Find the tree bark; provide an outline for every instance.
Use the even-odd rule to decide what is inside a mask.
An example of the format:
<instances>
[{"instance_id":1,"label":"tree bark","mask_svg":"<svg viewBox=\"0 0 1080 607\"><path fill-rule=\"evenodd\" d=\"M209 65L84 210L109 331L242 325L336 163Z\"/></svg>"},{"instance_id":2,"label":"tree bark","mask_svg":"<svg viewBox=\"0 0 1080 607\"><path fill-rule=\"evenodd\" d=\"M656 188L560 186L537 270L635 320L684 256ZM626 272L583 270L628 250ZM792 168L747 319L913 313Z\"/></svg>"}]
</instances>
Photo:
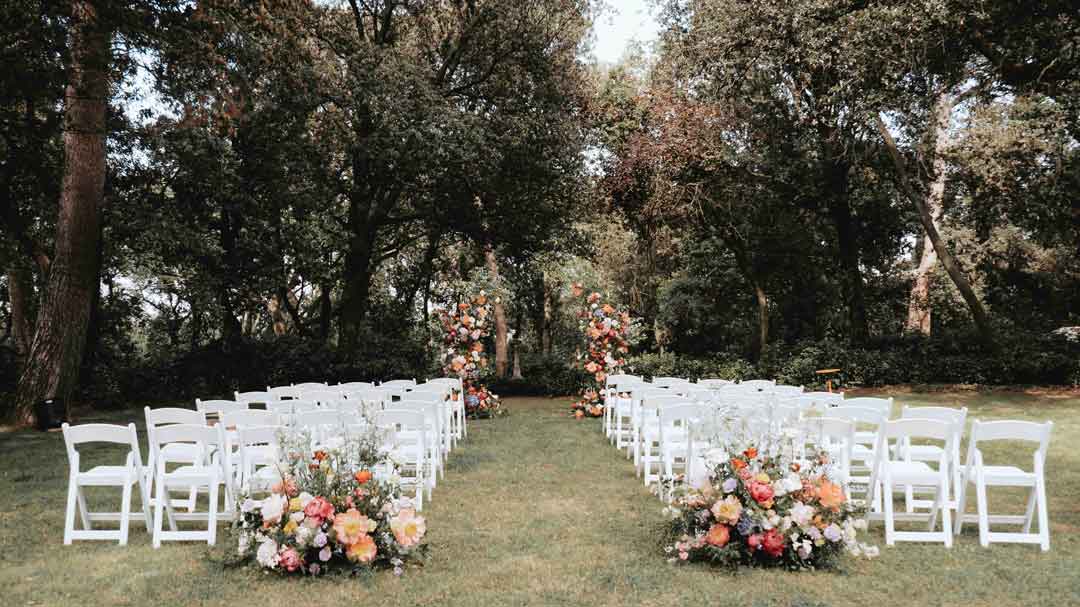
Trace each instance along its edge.
<instances>
[{"instance_id":1,"label":"tree bark","mask_svg":"<svg viewBox=\"0 0 1080 607\"><path fill-rule=\"evenodd\" d=\"M508 362L508 326L504 307L499 297L495 297L493 307L496 331L495 348L495 362L496 376L501 379L506 377ZM488 245L485 249L485 261L493 280L498 281L499 275L498 262L493 249Z\"/></svg>"},{"instance_id":2,"label":"tree bark","mask_svg":"<svg viewBox=\"0 0 1080 607\"><path fill-rule=\"evenodd\" d=\"M946 271L968 306L982 339L989 344L994 343L994 332L987 314L982 304L960 266L945 243L934 223L932 214L926 202L914 189L904 160L900 153L892 136L881 117L878 114L875 118L878 130L884 140L888 152L895 166L900 187L905 195L916 207L925 231Z\"/></svg>"},{"instance_id":3,"label":"tree bark","mask_svg":"<svg viewBox=\"0 0 1080 607\"><path fill-rule=\"evenodd\" d=\"M760 357L767 343L770 329L769 322L768 298L766 293L760 285L755 282L753 286L758 307L758 337L755 360Z\"/></svg>"},{"instance_id":4,"label":"tree bark","mask_svg":"<svg viewBox=\"0 0 1080 607\"><path fill-rule=\"evenodd\" d=\"M325 342L329 339L331 326L332 313L332 304L331 295L332 287L327 282L320 285L320 289L319 304L320 308L319 321L319 331L320 339Z\"/></svg>"},{"instance_id":5,"label":"tree bark","mask_svg":"<svg viewBox=\"0 0 1080 607\"><path fill-rule=\"evenodd\" d=\"M111 31L99 16L95 3L85 0L73 0L70 28L70 55L69 82L65 92L65 165L55 238L55 249L49 271L44 298L26 364L19 381L14 416L17 424L33 423L35 404L46 399L61 398L69 404L78 374L94 290L98 287L98 258L97 253L106 168L106 115L109 80Z\"/></svg>"},{"instance_id":6,"label":"tree bark","mask_svg":"<svg viewBox=\"0 0 1080 607\"><path fill-rule=\"evenodd\" d=\"M10 305L11 334L16 358L16 373L21 374L28 356L33 337L33 322L31 318L32 276L30 269L21 259L16 259L13 266L9 268L7 274Z\"/></svg>"},{"instance_id":7,"label":"tree bark","mask_svg":"<svg viewBox=\"0 0 1080 607\"><path fill-rule=\"evenodd\" d=\"M929 210L932 223L937 230L942 211L944 193L947 177L947 163L944 155L949 143L948 130L954 102L953 97L942 93L935 104L933 133L934 141L933 175L926 199L926 204ZM921 334L928 337L931 333L931 306L929 298L931 274L938 260L937 251L928 235L924 239L920 261L916 271L910 295L907 321L905 327L906 332Z\"/></svg>"},{"instance_id":8,"label":"tree bark","mask_svg":"<svg viewBox=\"0 0 1080 607\"><path fill-rule=\"evenodd\" d=\"M543 289L541 294L543 299L540 333L541 343L541 348L544 355L550 355L552 351L552 330L554 307L553 303L554 297L554 293L549 289L546 271L542 275L541 288Z\"/></svg>"}]
</instances>

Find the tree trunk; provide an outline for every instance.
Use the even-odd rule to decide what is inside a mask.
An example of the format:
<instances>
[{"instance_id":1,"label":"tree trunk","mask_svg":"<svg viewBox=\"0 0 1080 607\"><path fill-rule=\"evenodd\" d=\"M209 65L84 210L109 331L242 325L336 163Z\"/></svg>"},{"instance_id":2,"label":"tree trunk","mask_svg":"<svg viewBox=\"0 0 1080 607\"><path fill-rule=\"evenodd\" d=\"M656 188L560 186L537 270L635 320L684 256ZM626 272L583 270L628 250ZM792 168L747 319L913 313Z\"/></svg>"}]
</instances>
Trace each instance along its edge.
<instances>
[{"instance_id":1,"label":"tree trunk","mask_svg":"<svg viewBox=\"0 0 1080 607\"><path fill-rule=\"evenodd\" d=\"M770 328L769 323L769 312L768 307L769 303L767 294L759 284L755 283L753 286L758 308L758 328L756 350L754 359L757 360L766 347L768 341Z\"/></svg>"},{"instance_id":2,"label":"tree trunk","mask_svg":"<svg viewBox=\"0 0 1080 607\"><path fill-rule=\"evenodd\" d=\"M832 195L829 207L830 215L837 233L840 266L844 297L848 315L849 338L851 342L857 344L866 342L869 338L869 329L863 290L863 280L859 264L859 249L855 227L849 199L849 165L842 160L832 159L827 170L827 185Z\"/></svg>"},{"instance_id":3,"label":"tree trunk","mask_svg":"<svg viewBox=\"0 0 1080 607\"><path fill-rule=\"evenodd\" d=\"M332 311L331 288L326 282L320 285L320 293L319 304L320 308L319 321L319 331L320 339L325 342L329 339L331 326Z\"/></svg>"},{"instance_id":4,"label":"tree trunk","mask_svg":"<svg viewBox=\"0 0 1080 607\"><path fill-rule=\"evenodd\" d=\"M65 92L65 168L56 229L55 248L42 305L25 367L20 377L16 398L15 421L21 424L32 424L34 404L46 399L61 398L69 404L78 374L94 290L98 285L98 258L97 253L106 168L106 116L110 61L110 30L100 19L94 3L84 0L73 0L70 30L70 56L69 83Z\"/></svg>"},{"instance_id":5,"label":"tree trunk","mask_svg":"<svg viewBox=\"0 0 1080 607\"><path fill-rule=\"evenodd\" d=\"M540 332L541 344L541 348L544 355L550 355L552 351L552 330L554 307L553 303L554 295L549 289L547 279L547 274L545 271L542 276L542 280L541 284L543 301Z\"/></svg>"},{"instance_id":6,"label":"tree trunk","mask_svg":"<svg viewBox=\"0 0 1080 607\"><path fill-rule=\"evenodd\" d=\"M944 191L947 179L947 164L945 153L949 143L948 130L954 102L953 97L942 93L935 104L933 132L934 143L933 176L926 198L926 204L930 212L932 223L936 229L942 213ZM929 297L931 273L938 260L937 252L929 236L924 236L920 261L916 271L909 299L908 315L905 330L910 333L918 333L928 337L931 333L931 307Z\"/></svg>"},{"instance_id":7,"label":"tree trunk","mask_svg":"<svg viewBox=\"0 0 1080 607\"><path fill-rule=\"evenodd\" d=\"M505 310L500 298L496 296L493 306L496 332L495 347L495 361L496 377L501 379L506 377L508 362L508 328ZM493 249L489 245L485 250L485 259L487 267L493 279L497 282L499 278L498 262Z\"/></svg>"},{"instance_id":8,"label":"tree trunk","mask_svg":"<svg viewBox=\"0 0 1080 607\"><path fill-rule=\"evenodd\" d=\"M895 166L900 187L906 196L915 205L927 236L951 279L967 304L982 338L988 344L994 344L994 332L985 310L959 264L951 253L937 229L930 209L923 198L915 190L911 182L904 159L900 154L894 139L880 116L875 116L878 130L884 140L888 152Z\"/></svg>"},{"instance_id":9,"label":"tree trunk","mask_svg":"<svg viewBox=\"0 0 1080 607\"><path fill-rule=\"evenodd\" d=\"M13 266L9 268L7 274L10 306L11 335L15 352L16 364L16 373L21 374L28 356L33 337L33 322L31 318L32 276L30 269L25 262L20 259L16 259Z\"/></svg>"}]
</instances>

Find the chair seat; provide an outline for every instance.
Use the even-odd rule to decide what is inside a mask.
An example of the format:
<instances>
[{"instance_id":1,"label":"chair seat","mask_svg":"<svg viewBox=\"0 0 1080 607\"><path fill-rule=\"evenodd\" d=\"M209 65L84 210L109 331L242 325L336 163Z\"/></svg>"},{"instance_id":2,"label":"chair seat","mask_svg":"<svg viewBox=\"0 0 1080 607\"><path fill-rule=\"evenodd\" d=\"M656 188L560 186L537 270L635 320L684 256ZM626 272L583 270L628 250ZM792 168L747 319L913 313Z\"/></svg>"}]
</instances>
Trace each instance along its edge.
<instances>
[{"instance_id":1,"label":"chair seat","mask_svg":"<svg viewBox=\"0 0 1080 607\"><path fill-rule=\"evenodd\" d=\"M1017 467L1009 466L983 466L983 472L986 483L992 485L1014 485L1029 486L1034 484L1037 476L1033 473L1027 472Z\"/></svg>"},{"instance_id":2,"label":"chair seat","mask_svg":"<svg viewBox=\"0 0 1080 607\"><path fill-rule=\"evenodd\" d=\"M944 452L940 446L934 445L912 445L908 446L903 446L898 449L898 455L901 457L909 457L914 460L929 461L939 461Z\"/></svg>"},{"instance_id":3,"label":"chair seat","mask_svg":"<svg viewBox=\"0 0 1080 607\"><path fill-rule=\"evenodd\" d=\"M877 432L861 431L856 431L854 434L854 440L856 443L867 444L874 444L877 439Z\"/></svg>"},{"instance_id":4,"label":"chair seat","mask_svg":"<svg viewBox=\"0 0 1080 607\"><path fill-rule=\"evenodd\" d=\"M893 483L908 483L912 482L926 484L936 484L940 477L940 473L923 462L903 462L892 461L883 463Z\"/></svg>"},{"instance_id":5,"label":"chair seat","mask_svg":"<svg viewBox=\"0 0 1080 607\"><path fill-rule=\"evenodd\" d=\"M193 461L201 457L202 451L198 445L190 443L171 443L161 447L160 451L171 461L177 461L187 459Z\"/></svg>"},{"instance_id":6,"label":"chair seat","mask_svg":"<svg viewBox=\"0 0 1080 607\"><path fill-rule=\"evenodd\" d=\"M197 481L201 480L203 481L219 471L214 466L186 465L177 468L164 474L164 478L166 482L175 481L187 481L192 480Z\"/></svg>"},{"instance_id":7,"label":"chair seat","mask_svg":"<svg viewBox=\"0 0 1080 607\"><path fill-rule=\"evenodd\" d=\"M125 466L103 466L94 467L78 474L78 483L81 485L118 485L123 483L130 470ZM134 474L126 481L130 484L136 482L138 474Z\"/></svg>"}]
</instances>

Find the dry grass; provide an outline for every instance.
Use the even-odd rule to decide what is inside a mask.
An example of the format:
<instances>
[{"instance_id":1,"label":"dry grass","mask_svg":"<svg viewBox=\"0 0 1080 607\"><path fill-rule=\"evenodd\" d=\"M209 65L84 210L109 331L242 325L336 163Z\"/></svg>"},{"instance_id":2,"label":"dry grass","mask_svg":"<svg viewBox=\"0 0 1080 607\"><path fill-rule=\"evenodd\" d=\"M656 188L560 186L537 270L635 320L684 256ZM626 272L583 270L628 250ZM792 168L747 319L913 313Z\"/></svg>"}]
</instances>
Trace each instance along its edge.
<instances>
[{"instance_id":1,"label":"dry grass","mask_svg":"<svg viewBox=\"0 0 1080 607\"><path fill-rule=\"evenodd\" d=\"M144 530L135 530L129 547L86 541L67 548L61 542L67 466L60 435L22 432L0 434L0 578L7 605L283 605L378 604L395 605L707 605L1080 605L1080 473L1080 397L1015 393L937 392L930 394L906 393L898 398L908 404L966 404L973 417L1051 419L1057 423L1048 464L1053 547L1048 555L1031 546L1000 545L984 551L971 528L953 548L905 544L883 550L878 560L852 562L846 572L799 574L759 571L731 575L699 566L671 567L657 550L657 526L661 523L660 504L634 477L632 465L606 444L595 420L576 422L565 415L567 399L511 399L509 418L471 424L469 440L451 457L447 476L428 509L430 556L423 568L410 570L400 580L385 571L361 579L283 580L248 569L224 569L207 557L206 546L179 543L154 551ZM135 412L105 416L115 421L141 418ZM877 543L884 544L879 526L870 532Z\"/></svg>"}]
</instances>

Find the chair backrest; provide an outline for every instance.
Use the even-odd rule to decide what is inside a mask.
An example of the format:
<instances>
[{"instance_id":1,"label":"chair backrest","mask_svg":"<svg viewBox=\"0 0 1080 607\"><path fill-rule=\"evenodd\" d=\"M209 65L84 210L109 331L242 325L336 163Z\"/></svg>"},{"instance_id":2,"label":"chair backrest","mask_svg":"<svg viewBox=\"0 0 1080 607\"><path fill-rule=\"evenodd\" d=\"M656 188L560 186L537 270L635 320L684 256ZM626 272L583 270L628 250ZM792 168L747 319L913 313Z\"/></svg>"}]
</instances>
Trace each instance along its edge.
<instances>
[{"instance_id":1,"label":"chair backrest","mask_svg":"<svg viewBox=\"0 0 1080 607\"><path fill-rule=\"evenodd\" d=\"M144 407L144 413L146 424L148 430L161 425L178 424L206 425L206 419L205 412L191 409L169 407L153 409L149 407Z\"/></svg>"},{"instance_id":2,"label":"chair backrest","mask_svg":"<svg viewBox=\"0 0 1080 607\"><path fill-rule=\"evenodd\" d=\"M248 410L244 411L235 411L222 414L221 419L221 423L225 425L227 429L248 427L255 426L277 426L280 422L279 415L275 412L263 410Z\"/></svg>"},{"instance_id":3,"label":"chair backrest","mask_svg":"<svg viewBox=\"0 0 1080 607\"><path fill-rule=\"evenodd\" d=\"M375 424L379 427L388 427L397 430L422 432L426 425L426 415L421 411L401 409L390 409L375 412Z\"/></svg>"},{"instance_id":4,"label":"chair backrest","mask_svg":"<svg viewBox=\"0 0 1080 607\"><path fill-rule=\"evenodd\" d=\"M954 425L954 430L958 435L962 435L965 424L968 411L966 407L958 409L943 407L932 406L922 407L915 407L906 405L901 408L901 419L911 418L934 419L949 423Z\"/></svg>"},{"instance_id":5,"label":"chair backrest","mask_svg":"<svg viewBox=\"0 0 1080 607\"><path fill-rule=\"evenodd\" d=\"M392 404L387 404L387 409L406 410L419 411L429 418L430 423L437 423L439 419L439 403L429 401L405 399L405 400L397 401Z\"/></svg>"},{"instance_id":6,"label":"chair backrest","mask_svg":"<svg viewBox=\"0 0 1080 607\"><path fill-rule=\"evenodd\" d=\"M844 400L844 392L808 391L809 392L804 392L799 396L808 397L813 397L824 402L835 403Z\"/></svg>"},{"instance_id":7,"label":"chair backrest","mask_svg":"<svg viewBox=\"0 0 1080 607\"><path fill-rule=\"evenodd\" d=\"M666 427L673 426L687 426L689 421L700 417L702 410L700 405L692 404L680 404L676 403L668 406L664 406L658 409L661 425Z\"/></svg>"},{"instance_id":8,"label":"chair backrest","mask_svg":"<svg viewBox=\"0 0 1080 607\"><path fill-rule=\"evenodd\" d=\"M339 389L351 391L369 389L375 386L369 382L343 382L334 387Z\"/></svg>"},{"instance_id":9,"label":"chair backrest","mask_svg":"<svg viewBox=\"0 0 1080 607\"><path fill-rule=\"evenodd\" d=\"M206 400L196 399L196 410L206 413L212 413L218 416L228 412L244 410L249 409L248 404L229 400L216 399Z\"/></svg>"},{"instance_id":10,"label":"chair backrest","mask_svg":"<svg viewBox=\"0 0 1080 607\"><path fill-rule=\"evenodd\" d=\"M133 460L138 466L142 466L136 427L134 423L129 423L127 426L95 423L72 426L67 423L62 423L62 430L72 473L79 472L79 458L77 445L88 443L103 443L127 445L130 447L129 454L129 461Z\"/></svg>"},{"instance_id":11,"label":"chair backrest","mask_svg":"<svg viewBox=\"0 0 1080 607\"><path fill-rule=\"evenodd\" d=\"M172 460L167 459L169 452L160 448L170 443L192 443L201 447L201 454L198 459L205 464L210 462L210 453L217 450L225 454L223 465L228 458L228 454L225 449L224 425L220 424L212 427L203 425L181 424L157 427L150 438L150 444L154 460L160 468ZM186 453L179 456L178 460L189 464L192 458Z\"/></svg>"},{"instance_id":12,"label":"chair backrest","mask_svg":"<svg viewBox=\"0 0 1080 607\"><path fill-rule=\"evenodd\" d=\"M248 426L239 428L237 434L238 438L237 443L241 449L248 446L259 445L271 445L276 448L279 447L279 438L285 430L285 426L275 425L267 425L263 426Z\"/></svg>"},{"instance_id":13,"label":"chair backrest","mask_svg":"<svg viewBox=\"0 0 1080 607\"><path fill-rule=\"evenodd\" d=\"M436 402L440 403L446 400L449 395L449 391L443 387L427 387L419 386L406 394L408 400L422 400Z\"/></svg>"},{"instance_id":14,"label":"chair backrest","mask_svg":"<svg viewBox=\"0 0 1080 607\"><path fill-rule=\"evenodd\" d=\"M745 380L736 385L746 389L751 389L751 388L760 390L771 389L775 384L775 380Z\"/></svg>"},{"instance_id":15,"label":"chair backrest","mask_svg":"<svg viewBox=\"0 0 1080 607\"><path fill-rule=\"evenodd\" d=\"M1002 420L985 422L975 419L972 423L967 462L971 464L973 455L980 449L980 443L995 441L1008 441L1029 442L1038 444L1034 457L1037 468L1042 465L1047 451L1054 422L1049 421L1041 423L1016 420Z\"/></svg>"},{"instance_id":16,"label":"chair backrest","mask_svg":"<svg viewBox=\"0 0 1080 607\"><path fill-rule=\"evenodd\" d=\"M238 402L264 404L280 400L279 396L269 391L253 391L249 392L235 392L235 400Z\"/></svg>"},{"instance_id":17,"label":"chair backrest","mask_svg":"<svg viewBox=\"0 0 1080 607\"><path fill-rule=\"evenodd\" d=\"M893 403L893 398L858 397L843 400L843 406L848 407L853 407L872 408L880 410L884 413L887 419L892 415Z\"/></svg>"},{"instance_id":18,"label":"chair backrest","mask_svg":"<svg viewBox=\"0 0 1080 607\"><path fill-rule=\"evenodd\" d=\"M719 388L733 383L732 381L720 378L706 378L698 380L697 385L713 389Z\"/></svg>"},{"instance_id":19,"label":"chair backrest","mask_svg":"<svg viewBox=\"0 0 1080 607\"><path fill-rule=\"evenodd\" d=\"M851 466L851 455L854 444L855 422L840 418L816 417L802 420L800 436L804 446L811 446L820 451L826 451L840 468L841 477L850 474Z\"/></svg>"},{"instance_id":20,"label":"chair backrest","mask_svg":"<svg viewBox=\"0 0 1080 607\"><path fill-rule=\"evenodd\" d=\"M291 401L292 409L293 413L298 413L317 410L320 404L316 401L302 399L300 400L295 400Z\"/></svg>"},{"instance_id":21,"label":"chair backrest","mask_svg":"<svg viewBox=\"0 0 1080 607\"><path fill-rule=\"evenodd\" d=\"M302 428L314 428L324 426L337 426L342 424L342 418L339 411L331 409L320 409L300 411L295 414L295 425Z\"/></svg>"},{"instance_id":22,"label":"chair backrest","mask_svg":"<svg viewBox=\"0 0 1080 607\"><path fill-rule=\"evenodd\" d=\"M321 406L326 407L335 408L339 402L346 399L342 391L331 389L326 389L322 390L302 391L302 398L305 400L318 402Z\"/></svg>"},{"instance_id":23,"label":"chair backrest","mask_svg":"<svg viewBox=\"0 0 1080 607\"><path fill-rule=\"evenodd\" d=\"M453 390L460 392L463 390L463 384L461 378L455 377L445 377L441 378L429 379L426 383L432 385L447 385Z\"/></svg>"},{"instance_id":24,"label":"chair backrest","mask_svg":"<svg viewBox=\"0 0 1080 607\"><path fill-rule=\"evenodd\" d=\"M378 388L399 389L410 389L416 385L416 379L398 379L379 383Z\"/></svg>"},{"instance_id":25,"label":"chair backrest","mask_svg":"<svg viewBox=\"0 0 1080 607\"><path fill-rule=\"evenodd\" d=\"M314 382L305 382L307 383L294 384L293 387L298 393L315 390L324 390L328 387L326 383Z\"/></svg>"},{"instance_id":26,"label":"chair backrest","mask_svg":"<svg viewBox=\"0 0 1080 607\"><path fill-rule=\"evenodd\" d=\"M850 406L845 403L844 406L832 408L825 412L823 417L832 418L846 419L859 424L867 424L879 427L884 422L887 420L887 414L878 408L871 408L854 406Z\"/></svg>"},{"instance_id":27,"label":"chair backrest","mask_svg":"<svg viewBox=\"0 0 1080 607\"><path fill-rule=\"evenodd\" d=\"M886 445L895 440L905 440L913 438L941 441L945 443L949 451L951 451L955 435L952 423L934 419L906 418L908 419L887 420L882 424L879 432L883 444Z\"/></svg>"},{"instance_id":28,"label":"chair backrest","mask_svg":"<svg viewBox=\"0 0 1080 607\"><path fill-rule=\"evenodd\" d=\"M292 414L294 410L294 404L298 401L292 400L280 400L282 401L277 401L266 403L266 411L272 412L278 415L280 420L284 416L288 416Z\"/></svg>"},{"instance_id":29,"label":"chair backrest","mask_svg":"<svg viewBox=\"0 0 1080 607\"><path fill-rule=\"evenodd\" d=\"M777 397L786 397L799 395L803 393L803 386L775 385L769 390Z\"/></svg>"},{"instance_id":30,"label":"chair backrest","mask_svg":"<svg viewBox=\"0 0 1080 607\"><path fill-rule=\"evenodd\" d=\"M266 391L277 397L277 401L286 398L293 399L298 397L298 392L294 386L286 386L270 387L268 386Z\"/></svg>"},{"instance_id":31,"label":"chair backrest","mask_svg":"<svg viewBox=\"0 0 1080 607\"><path fill-rule=\"evenodd\" d=\"M651 411L655 413L659 411L660 409L678 405L691 405L693 404L684 397L679 395L649 395L642 399L641 406L644 413L647 414Z\"/></svg>"},{"instance_id":32,"label":"chair backrest","mask_svg":"<svg viewBox=\"0 0 1080 607\"><path fill-rule=\"evenodd\" d=\"M675 377L654 377L650 383L654 386L660 388L667 388L672 386L691 383L688 379Z\"/></svg>"}]
</instances>

